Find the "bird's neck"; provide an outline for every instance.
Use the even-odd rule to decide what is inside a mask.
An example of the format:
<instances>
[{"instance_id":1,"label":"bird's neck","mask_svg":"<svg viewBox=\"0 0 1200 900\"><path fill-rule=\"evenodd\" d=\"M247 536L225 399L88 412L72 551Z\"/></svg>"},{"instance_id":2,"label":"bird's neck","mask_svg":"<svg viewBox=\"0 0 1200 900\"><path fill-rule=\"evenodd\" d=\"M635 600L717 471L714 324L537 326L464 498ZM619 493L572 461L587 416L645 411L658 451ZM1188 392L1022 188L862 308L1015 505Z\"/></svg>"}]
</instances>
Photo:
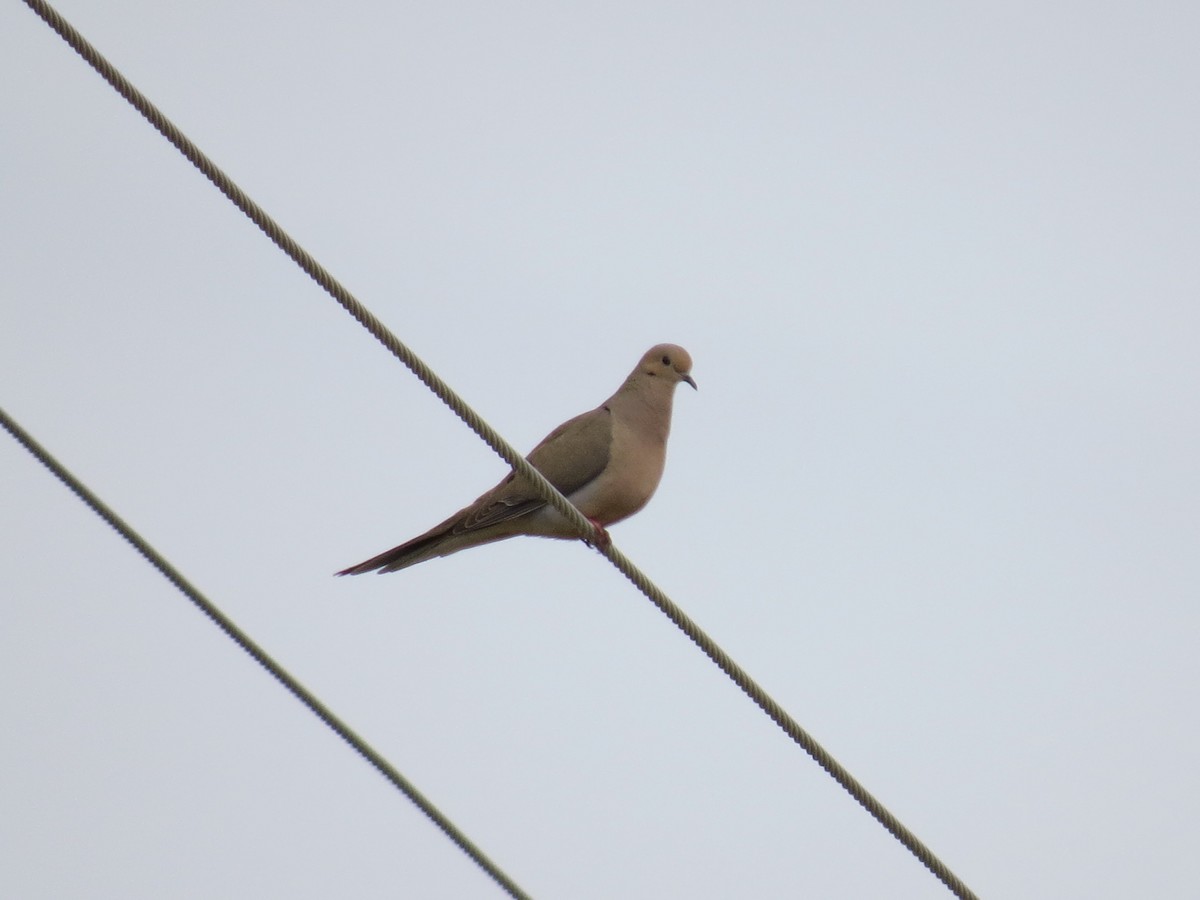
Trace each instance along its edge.
<instances>
[{"instance_id":1,"label":"bird's neck","mask_svg":"<svg viewBox=\"0 0 1200 900\"><path fill-rule=\"evenodd\" d=\"M669 435L674 393L674 386L661 383L647 384L643 382L632 385L626 392L630 413L639 417L655 438L665 443Z\"/></svg>"}]
</instances>

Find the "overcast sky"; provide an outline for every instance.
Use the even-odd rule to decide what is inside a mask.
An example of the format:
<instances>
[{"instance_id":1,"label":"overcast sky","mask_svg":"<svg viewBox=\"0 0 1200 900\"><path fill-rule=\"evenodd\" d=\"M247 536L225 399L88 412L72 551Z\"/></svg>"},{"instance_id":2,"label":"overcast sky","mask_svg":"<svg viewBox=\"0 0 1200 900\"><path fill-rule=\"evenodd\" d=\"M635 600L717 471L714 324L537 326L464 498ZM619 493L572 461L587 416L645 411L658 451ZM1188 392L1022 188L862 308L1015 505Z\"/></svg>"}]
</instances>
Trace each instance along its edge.
<instances>
[{"instance_id":1,"label":"overcast sky","mask_svg":"<svg viewBox=\"0 0 1200 900\"><path fill-rule=\"evenodd\" d=\"M649 508L613 530L614 540L975 891L985 898L1193 898L1198 888L1200 630L1200 8L1194 3L306 3L59 0L57 8L308 249L520 449L606 397L652 343L674 341L692 352L699 392L679 391L666 476ZM334 579L331 573L423 531L500 479L505 465L261 235L21 2L7 2L0 21L0 404L412 781L526 890L541 898L940 898L948 893L602 558L579 543L511 540L386 576ZM0 896L27 898L493 898L500 891L409 803L253 663L10 439L0 435Z\"/></svg>"}]
</instances>

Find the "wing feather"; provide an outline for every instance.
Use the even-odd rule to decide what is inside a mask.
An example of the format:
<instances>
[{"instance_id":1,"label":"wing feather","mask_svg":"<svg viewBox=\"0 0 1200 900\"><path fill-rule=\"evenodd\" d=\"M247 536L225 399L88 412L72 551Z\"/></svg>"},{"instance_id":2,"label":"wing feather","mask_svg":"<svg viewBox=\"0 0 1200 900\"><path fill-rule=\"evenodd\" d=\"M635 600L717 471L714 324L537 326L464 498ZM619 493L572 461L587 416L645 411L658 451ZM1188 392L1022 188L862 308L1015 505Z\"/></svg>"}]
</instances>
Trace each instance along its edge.
<instances>
[{"instance_id":1,"label":"wing feather","mask_svg":"<svg viewBox=\"0 0 1200 900\"><path fill-rule=\"evenodd\" d=\"M608 465L612 439L611 412L603 406L567 421L554 430L531 451L526 459L561 492L569 496L599 476ZM504 481L478 499L451 528L452 533L462 534L528 514L547 505L527 481L511 473Z\"/></svg>"}]
</instances>

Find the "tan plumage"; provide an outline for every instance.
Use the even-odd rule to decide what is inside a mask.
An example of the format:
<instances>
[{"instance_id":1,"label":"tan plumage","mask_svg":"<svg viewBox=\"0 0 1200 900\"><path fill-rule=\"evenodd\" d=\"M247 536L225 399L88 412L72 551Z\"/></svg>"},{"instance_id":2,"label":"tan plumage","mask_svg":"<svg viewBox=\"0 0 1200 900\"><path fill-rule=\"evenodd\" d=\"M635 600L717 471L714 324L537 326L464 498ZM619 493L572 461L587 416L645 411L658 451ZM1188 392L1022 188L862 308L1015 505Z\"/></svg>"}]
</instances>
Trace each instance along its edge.
<instances>
[{"instance_id":1,"label":"tan plumage","mask_svg":"<svg viewBox=\"0 0 1200 900\"><path fill-rule=\"evenodd\" d=\"M683 348L668 343L651 347L615 394L599 406L558 426L528 456L528 461L590 519L602 528L629 517L645 506L658 486L663 471L675 386L681 382L696 386L691 377L691 358ZM574 539L580 536L559 512L540 499L527 480L510 473L504 480L472 503L426 533L337 574L344 575L396 571L442 555L519 535Z\"/></svg>"}]
</instances>

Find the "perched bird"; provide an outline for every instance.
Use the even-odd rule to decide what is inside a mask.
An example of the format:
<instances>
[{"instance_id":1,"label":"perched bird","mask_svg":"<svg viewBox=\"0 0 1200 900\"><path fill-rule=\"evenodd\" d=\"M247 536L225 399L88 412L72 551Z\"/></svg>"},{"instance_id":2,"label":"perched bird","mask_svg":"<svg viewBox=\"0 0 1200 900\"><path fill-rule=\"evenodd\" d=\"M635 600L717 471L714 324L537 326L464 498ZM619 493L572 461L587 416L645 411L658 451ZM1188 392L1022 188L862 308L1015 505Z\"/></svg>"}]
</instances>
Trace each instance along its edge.
<instances>
[{"instance_id":1,"label":"perched bird","mask_svg":"<svg viewBox=\"0 0 1200 900\"><path fill-rule=\"evenodd\" d=\"M643 508L655 491L663 474L675 386L683 381L696 388L690 373L693 361L682 347L662 343L648 350L618 390L601 405L564 423L549 434L526 459L600 529L607 544L605 527L629 517ZM355 575L373 571L394 572L435 557L519 535L574 539L581 537L565 517L542 499L528 482L514 472L472 503L426 533L336 574Z\"/></svg>"}]
</instances>

